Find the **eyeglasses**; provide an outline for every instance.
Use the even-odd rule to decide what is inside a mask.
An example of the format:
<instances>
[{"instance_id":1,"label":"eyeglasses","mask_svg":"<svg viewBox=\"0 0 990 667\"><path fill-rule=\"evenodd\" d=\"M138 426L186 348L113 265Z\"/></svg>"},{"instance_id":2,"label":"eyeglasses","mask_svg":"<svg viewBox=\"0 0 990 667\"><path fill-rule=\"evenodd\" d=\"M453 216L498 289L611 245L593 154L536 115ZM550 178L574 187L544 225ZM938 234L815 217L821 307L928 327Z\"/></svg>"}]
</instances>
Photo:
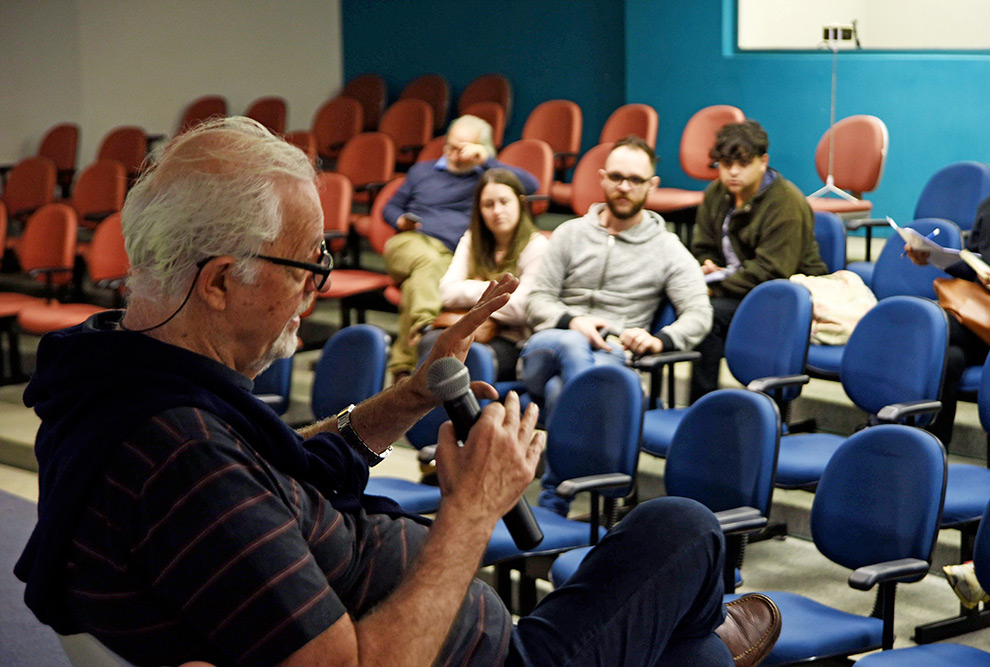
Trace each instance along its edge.
<instances>
[{"instance_id":1,"label":"eyeglasses","mask_svg":"<svg viewBox=\"0 0 990 667\"><path fill-rule=\"evenodd\" d=\"M320 258L318 263L300 261L261 254L253 256L257 259L267 261L273 264L301 269L312 272L314 284L317 291L321 291L328 281L333 268L333 258L328 250L325 239L320 247ZM197 267L201 269L207 263L217 256L212 256L197 262Z\"/></svg>"},{"instance_id":2,"label":"eyeglasses","mask_svg":"<svg viewBox=\"0 0 990 667\"><path fill-rule=\"evenodd\" d=\"M608 180L615 185L620 185L624 180L632 187L636 188L641 187L649 181L651 177L645 178L634 175L626 175L616 172L607 172L605 175Z\"/></svg>"}]
</instances>

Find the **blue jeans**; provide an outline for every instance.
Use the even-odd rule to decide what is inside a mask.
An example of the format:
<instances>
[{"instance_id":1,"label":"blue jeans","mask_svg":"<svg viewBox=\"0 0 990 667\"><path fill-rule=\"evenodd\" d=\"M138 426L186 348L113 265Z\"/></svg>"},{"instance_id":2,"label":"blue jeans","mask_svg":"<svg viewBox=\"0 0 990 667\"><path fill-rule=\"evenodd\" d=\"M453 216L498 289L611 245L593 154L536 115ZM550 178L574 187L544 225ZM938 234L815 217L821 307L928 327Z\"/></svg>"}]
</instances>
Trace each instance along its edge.
<instances>
[{"instance_id":1,"label":"blue jeans","mask_svg":"<svg viewBox=\"0 0 990 667\"><path fill-rule=\"evenodd\" d=\"M554 665L558 666L683 665L709 667L734 665L727 647L713 632L724 620L722 572L724 557L724 540L716 520L708 509L690 499L669 497L652 500L637 507L592 550L568 582L545 597L531 614L520 619L512 638L507 666Z\"/></svg>"},{"instance_id":2,"label":"blue jeans","mask_svg":"<svg viewBox=\"0 0 990 667\"><path fill-rule=\"evenodd\" d=\"M547 424L557 399L564 385L578 373L597 365L625 365L625 356L623 350L614 348L611 352L603 350L593 350L583 334L569 329L549 329L533 334L519 355L522 360L521 378L528 392L541 407L543 424ZM539 505L566 516L571 502L557 496L553 490L561 481L547 466L541 481L543 488L538 501Z\"/></svg>"}]
</instances>

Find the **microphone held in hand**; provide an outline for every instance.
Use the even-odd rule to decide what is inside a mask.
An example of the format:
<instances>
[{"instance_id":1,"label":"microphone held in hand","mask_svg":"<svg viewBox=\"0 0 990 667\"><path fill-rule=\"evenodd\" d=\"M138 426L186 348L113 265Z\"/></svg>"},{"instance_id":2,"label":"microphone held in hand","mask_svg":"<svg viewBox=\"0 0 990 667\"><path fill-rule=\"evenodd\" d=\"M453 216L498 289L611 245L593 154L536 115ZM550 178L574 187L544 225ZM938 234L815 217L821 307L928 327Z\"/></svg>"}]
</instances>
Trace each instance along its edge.
<instances>
[{"instance_id":1,"label":"microphone held in hand","mask_svg":"<svg viewBox=\"0 0 990 667\"><path fill-rule=\"evenodd\" d=\"M427 382L428 387L435 397L441 401L453 425L456 437L462 444L466 442L471 428L481 415L481 410L476 398L470 388L470 377L466 366L455 357L445 357L433 362L428 371ZM505 524L517 547L525 551L535 547L543 540L543 534L528 503L522 497L516 504L503 518Z\"/></svg>"}]
</instances>

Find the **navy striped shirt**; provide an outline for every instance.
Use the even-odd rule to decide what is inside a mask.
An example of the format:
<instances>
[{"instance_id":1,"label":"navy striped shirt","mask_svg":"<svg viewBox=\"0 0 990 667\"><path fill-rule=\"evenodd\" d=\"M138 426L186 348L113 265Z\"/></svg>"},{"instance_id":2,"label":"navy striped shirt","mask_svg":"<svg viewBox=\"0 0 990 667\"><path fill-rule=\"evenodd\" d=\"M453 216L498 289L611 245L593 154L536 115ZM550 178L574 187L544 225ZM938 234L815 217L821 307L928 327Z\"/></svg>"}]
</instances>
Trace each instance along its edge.
<instances>
[{"instance_id":1,"label":"navy striped shirt","mask_svg":"<svg viewBox=\"0 0 990 667\"><path fill-rule=\"evenodd\" d=\"M336 511L316 489L276 470L213 415L194 408L179 408L158 415L121 444L87 502L70 546L66 567L66 606L87 631L136 664L171 664L197 658L219 664L267 665L279 662L325 630L347 612L358 619L395 588L425 539L427 529L409 519ZM510 616L491 589L476 580L469 592L437 664L495 665L503 662L511 630Z\"/></svg>"}]
</instances>

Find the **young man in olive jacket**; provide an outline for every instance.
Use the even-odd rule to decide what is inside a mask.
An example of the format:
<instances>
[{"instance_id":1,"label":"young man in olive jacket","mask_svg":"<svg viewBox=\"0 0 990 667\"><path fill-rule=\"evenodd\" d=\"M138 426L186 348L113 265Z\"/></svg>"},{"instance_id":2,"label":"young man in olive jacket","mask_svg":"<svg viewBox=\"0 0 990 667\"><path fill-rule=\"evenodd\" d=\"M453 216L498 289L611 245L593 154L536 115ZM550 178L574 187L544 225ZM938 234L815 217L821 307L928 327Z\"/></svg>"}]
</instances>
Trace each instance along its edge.
<instances>
[{"instance_id":1,"label":"young man in olive jacket","mask_svg":"<svg viewBox=\"0 0 990 667\"><path fill-rule=\"evenodd\" d=\"M768 137L764 129L753 119L726 125L719 132L710 156L717 163L719 176L706 190L704 199L697 213L692 252L701 264L708 283L714 314L713 329L696 348L703 356L694 369L691 390L691 402L717 388L719 367L729 324L742 298L759 283L796 274L819 275L828 273L815 240L813 214L803 194L777 171L768 167Z\"/></svg>"}]
</instances>

